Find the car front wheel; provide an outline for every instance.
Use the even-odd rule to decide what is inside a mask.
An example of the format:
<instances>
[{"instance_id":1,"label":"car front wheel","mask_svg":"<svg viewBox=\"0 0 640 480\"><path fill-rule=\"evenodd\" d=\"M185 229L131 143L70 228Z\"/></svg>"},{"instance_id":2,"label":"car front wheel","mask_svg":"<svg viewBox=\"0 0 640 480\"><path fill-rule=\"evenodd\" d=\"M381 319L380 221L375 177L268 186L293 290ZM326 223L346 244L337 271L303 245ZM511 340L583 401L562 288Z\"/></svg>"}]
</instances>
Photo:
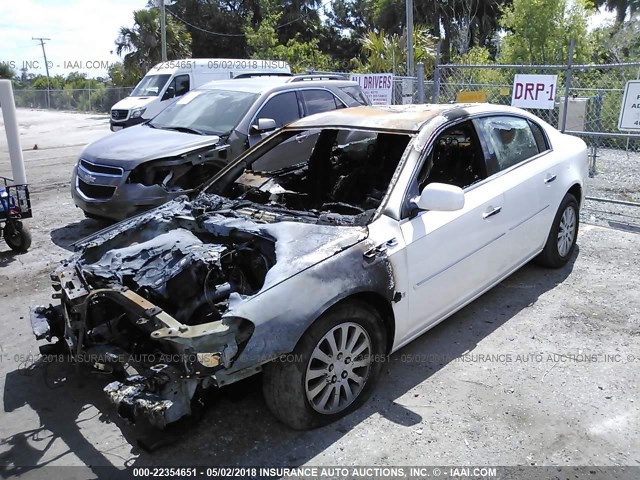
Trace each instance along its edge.
<instances>
[{"instance_id":1,"label":"car front wheel","mask_svg":"<svg viewBox=\"0 0 640 480\"><path fill-rule=\"evenodd\" d=\"M380 358L385 354L386 337L382 320L376 310L361 301L347 301L332 308L319 318L303 336L292 354L269 364L264 368L263 389L266 403L275 416L290 427L301 430L315 428L332 422L354 410L365 401L381 368Z\"/></svg>"},{"instance_id":2,"label":"car front wheel","mask_svg":"<svg viewBox=\"0 0 640 480\"><path fill-rule=\"evenodd\" d=\"M557 212L544 248L536 260L539 264L553 268L558 268L566 264L572 255L575 248L579 224L579 207L576 199L572 194L567 193L562 202Z\"/></svg>"}]
</instances>

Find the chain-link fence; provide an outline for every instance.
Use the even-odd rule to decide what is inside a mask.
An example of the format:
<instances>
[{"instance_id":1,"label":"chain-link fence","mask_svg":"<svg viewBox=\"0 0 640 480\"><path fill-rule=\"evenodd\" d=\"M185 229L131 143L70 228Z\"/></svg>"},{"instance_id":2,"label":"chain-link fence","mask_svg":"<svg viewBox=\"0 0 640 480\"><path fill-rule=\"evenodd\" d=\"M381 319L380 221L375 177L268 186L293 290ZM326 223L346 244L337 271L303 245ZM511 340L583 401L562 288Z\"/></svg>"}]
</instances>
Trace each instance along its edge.
<instances>
[{"instance_id":1,"label":"chain-link fence","mask_svg":"<svg viewBox=\"0 0 640 480\"><path fill-rule=\"evenodd\" d=\"M36 108L92 112L109 112L113 105L130 94L134 87L103 87L105 88L87 89L69 89L55 90L33 89L18 89L14 90L14 95L16 106L26 108Z\"/></svg>"},{"instance_id":2,"label":"chain-link fence","mask_svg":"<svg viewBox=\"0 0 640 480\"><path fill-rule=\"evenodd\" d=\"M435 103L455 102L461 92L476 92L486 96L486 101L494 104L511 105L515 74L536 74L557 75L556 91L552 109L526 109L566 133L581 137L589 145L590 175L587 194L589 199L584 213L588 220L640 231L640 152L640 134L619 131L617 127L626 81L640 79L640 63L596 65L571 65L570 60L567 65L526 66L522 65L437 65L430 99Z\"/></svg>"},{"instance_id":3,"label":"chain-link fence","mask_svg":"<svg viewBox=\"0 0 640 480\"><path fill-rule=\"evenodd\" d=\"M631 64L526 66L522 65L439 65L439 80L434 88L434 101L447 102L455 101L458 94L462 92L475 91L484 92L489 103L511 105L513 80L516 74L554 74L558 76L554 109L528 109L533 113L559 129L583 137L590 143L601 147L622 148L636 150L640 147L640 135L631 135L618 131L617 126L626 81L640 78L640 62ZM567 114L563 113L566 105Z\"/></svg>"}]
</instances>

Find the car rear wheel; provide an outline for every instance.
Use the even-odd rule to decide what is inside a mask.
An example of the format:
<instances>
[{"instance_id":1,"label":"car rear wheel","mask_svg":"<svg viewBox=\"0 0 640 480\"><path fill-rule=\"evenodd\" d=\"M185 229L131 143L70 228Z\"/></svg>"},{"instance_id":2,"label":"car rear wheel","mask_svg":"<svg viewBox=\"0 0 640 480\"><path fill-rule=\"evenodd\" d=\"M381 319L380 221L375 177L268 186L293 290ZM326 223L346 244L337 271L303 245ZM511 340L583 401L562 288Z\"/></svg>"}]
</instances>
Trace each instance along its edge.
<instances>
[{"instance_id":1,"label":"car rear wheel","mask_svg":"<svg viewBox=\"0 0 640 480\"><path fill-rule=\"evenodd\" d=\"M385 354L386 336L382 320L377 312L365 302L349 301L337 305L320 317L303 336L292 354L269 364L264 368L263 389L266 403L276 417L290 427L301 430L315 428L332 422L354 410L365 401L381 368L380 358Z\"/></svg>"},{"instance_id":2,"label":"car rear wheel","mask_svg":"<svg viewBox=\"0 0 640 480\"><path fill-rule=\"evenodd\" d=\"M579 224L579 207L576 199L572 194L568 193L564 198L557 212L544 248L540 254L536 259L537 263L552 268L558 268L566 264L571 257L575 248Z\"/></svg>"}]
</instances>

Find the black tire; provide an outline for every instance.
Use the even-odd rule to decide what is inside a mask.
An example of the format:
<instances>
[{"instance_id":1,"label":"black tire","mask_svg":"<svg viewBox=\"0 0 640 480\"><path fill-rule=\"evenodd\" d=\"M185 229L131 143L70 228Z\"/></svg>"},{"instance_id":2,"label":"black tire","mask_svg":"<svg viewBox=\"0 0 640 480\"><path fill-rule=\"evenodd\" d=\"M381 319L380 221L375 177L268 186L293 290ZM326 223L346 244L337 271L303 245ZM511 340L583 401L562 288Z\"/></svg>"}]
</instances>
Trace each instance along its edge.
<instances>
[{"instance_id":1,"label":"black tire","mask_svg":"<svg viewBox=\"0 0 640 480\"><path fill-rule=\"evenodd\" d=\"M579 225L579 208L577 200L571 193L567 193L560 205L555 217L544 248L542 252L535 259L536 263L551 268L559 268L565 265L571 257L575 249ZM573 216L573 231L569 247L564 246L561 250L559 246L560 242L560 234L566 231L565 228L566 222L565 211L569 217ZM567 210L573 210L573 215Z\"/></svg>"},{"instance_id":2,"label":"black tire","mask_svg":"<svg viewBox=\"0 0 640 480\"><path fill-rule=\"evenodd\" d=\"M264 369L263 382L263 390L266 403L271 412L283 423L294 429L301 430L313 429L330 423L346 415L359 407L368 397L381 370L383 356L386 352L386 332L383 321L377 311L369 305L361 301L349 300L334 306L319 318L315 322L301 338L291 355L267 364ZM308 398L306 386L307 370L315 363L311 363L312 355L322 345L325 349L328 345L323 338L338 326L348 332L345 336L347 340L342 344L347 346L353 338L357 337L356 345L362 345L361 339L370 340L370 350L368 367L354 367L353 364L363 362L366 355L361 354L355 357L351 367L344 366L350 362L349 357L343 357L340 367L337 360L331 366L333 373L332 377L325 376L309 380L309 385L314 385L313 389L322 388L315 398L322 397L327 390L338 391L339 395L327 394L332 402L343 402L338 412L319 412ZM353 370L358 370L357 375L364 379L363 387L348 401L345 389L358 386L355 382L350 383ZM340 343L340 333L333 332L333 338ZM344 377L336 382L336 373ZM365 336L361 336L361 331L367 332Z\"/></svg>"},{"instance_id":3,"label":"black tire","mask_svg":"<svg viewBox=\"0 0 640 480\"><path fill-rule=\"evenodd\" d=\"M31 245L32 241L30 231L19 221L12 221L7 223L4 229L4 235L6 244L13 250L20 253L26 252Z\"/></svg>"}]
</instances>

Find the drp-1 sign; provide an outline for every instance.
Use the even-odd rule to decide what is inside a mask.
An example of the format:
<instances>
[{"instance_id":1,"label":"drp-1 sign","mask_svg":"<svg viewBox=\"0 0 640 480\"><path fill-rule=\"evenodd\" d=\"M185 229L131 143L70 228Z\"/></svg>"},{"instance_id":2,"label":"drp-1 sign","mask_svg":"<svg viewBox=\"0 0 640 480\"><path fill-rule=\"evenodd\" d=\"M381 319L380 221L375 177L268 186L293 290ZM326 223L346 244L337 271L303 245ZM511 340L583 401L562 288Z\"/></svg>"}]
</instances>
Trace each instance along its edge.
<instances>
[{"instance_id":1,"label":"drp-1 sign","mask_svg":"<svg viewBox=\"0 0 640 480\"><path fill-rule=\"evenodd\" d=\"M557 75L538 75L516 74L514 80L511 105L515 107L525 108L548 109L554 109L555 97L556 91Z\"/></svg>"}]
</instances>

